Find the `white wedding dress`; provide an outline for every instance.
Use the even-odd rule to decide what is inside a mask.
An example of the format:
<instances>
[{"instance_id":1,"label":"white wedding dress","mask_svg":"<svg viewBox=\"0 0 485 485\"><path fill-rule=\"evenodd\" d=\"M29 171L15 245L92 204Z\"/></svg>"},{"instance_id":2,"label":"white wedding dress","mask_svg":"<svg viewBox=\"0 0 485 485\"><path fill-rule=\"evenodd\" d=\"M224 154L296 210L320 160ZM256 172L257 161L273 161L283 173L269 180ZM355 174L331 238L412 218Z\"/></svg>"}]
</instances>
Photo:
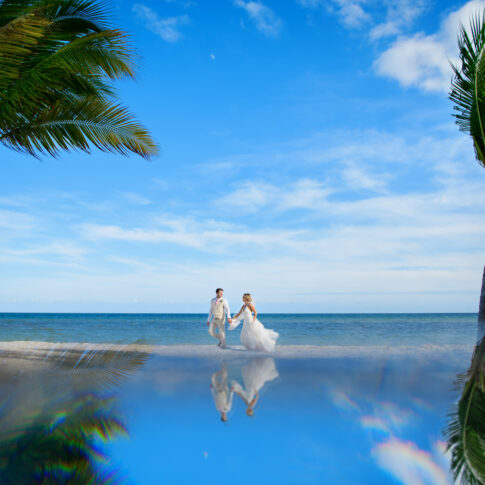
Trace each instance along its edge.
<instances>
[{"instance_id":1,"label":"white wedding dress","mask_svg":"<svg viewBox=\"0 0 485 485\"><path fill-rule=\"evenodd\" d=\"M270 352L274 351L279 334L271 329L266 329L258 319L255 319L249 308L246 306L238 318L233 319L228 328L231 330L235 329L242 321L243 325L240 337L241 342L247 350Z\"/></svg>"},{"instance_id":2,"label":"white wedding dress","mask_svg":"<svg viewBox=\"0 0 485 485\"><path fill-rule=\"evenodd\" d=\"M249 406L252 401L265 384L277 378L279 375L273 358L269 357L259 358L260 357L254 359L248 364L243 367L241 371L244 385L244 388L235 380L231 380L231 384L234 391L238 393L245 403Z\"/></svg>"}]
</instances>

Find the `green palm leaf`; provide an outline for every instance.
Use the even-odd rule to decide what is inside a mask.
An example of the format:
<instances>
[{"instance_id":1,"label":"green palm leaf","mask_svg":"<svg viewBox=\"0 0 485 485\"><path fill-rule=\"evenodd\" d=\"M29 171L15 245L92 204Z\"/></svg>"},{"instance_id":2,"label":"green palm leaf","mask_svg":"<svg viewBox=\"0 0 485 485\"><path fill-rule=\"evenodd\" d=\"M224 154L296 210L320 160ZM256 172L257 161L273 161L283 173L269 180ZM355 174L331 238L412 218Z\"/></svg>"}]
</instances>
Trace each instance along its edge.
<instances>
[{"instance_id":1,"label":"green palm leaf","mask_svg":"<svg viewBox=\"0 0 485 485\"><path fill-rule=\"evenodd\" d=\"M460 52L460 65L452 66L454 74L449 97L455 104L454 108L456 121L461 131L469 134L473 139L476 157L480 164L485 165L485 58L484 54L485 40L485 10L481 15L477 14L472 17L469 32L461 25L458 43Z\"/></svg>"},{"instance_id":2,"label":"green palm leaf","mask_svg":"<svg viewBox=\"0 0 485 485\"><path fill-rule=\"evenodd\" d=\"M16 150L33 154L37 152L47 153L55 157L61 150L78 149L90 153L92 145L103 151L115 151L123 155L132 152L148 157L156 148L148 133L142 125L138 124L124 107L96 97L77 100L61 100L50 109L42 111L36 119L21 122L11 130L0 136L0 141Z\"/></svg>"},{"instance_id":3,"label":"green palm leaf","mask_svg":"<svg viewBox=\"0 0 485 485\"><path fill-rule=\"evenodd\" d=\"M147 158L157 153L157 147L149 133L124 107L112 101L115 91L110 81L125 77L134 78L136 56L125 33L108 25L108 13L99 0L2 0L0 4L0 142L10 148L36 156L43 153L57 155L63 150L79 149L89 152L94 148L126 155L131 152Z\"/></svg>"}]
</instances>

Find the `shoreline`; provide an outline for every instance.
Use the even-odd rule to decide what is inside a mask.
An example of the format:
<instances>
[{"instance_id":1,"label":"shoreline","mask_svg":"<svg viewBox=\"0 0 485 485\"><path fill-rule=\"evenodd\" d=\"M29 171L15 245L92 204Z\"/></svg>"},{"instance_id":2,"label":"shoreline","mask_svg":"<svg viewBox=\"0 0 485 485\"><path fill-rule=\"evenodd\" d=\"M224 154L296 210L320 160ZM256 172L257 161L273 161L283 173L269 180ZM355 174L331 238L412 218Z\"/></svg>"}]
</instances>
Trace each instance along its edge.
<instances>
[{"instance_id":1,"label":"shoreline","mask_svg":"<svg viewBox=\"0 0 485 485\"><path fill-rule=\"evenodd\" d=\"M92 351L129 352L145 353L155 356L177 358L223 358L268 356L287 359L314 358L365 357L422 356L446 353L453 355L457 353L466 353L471 356L475 345L467 344L447 344L439 345L435 344L407 345L303 345L279 345L274 352L268 353L245 350L242 346L230 346L226 349L220 349L216 345L192 344L183 344L161 345L97 343L28 341L0 341L0 359L9 358L39 358L50 359L48 357L70 352L81 353Z\"/></svg>"}]
</instances>

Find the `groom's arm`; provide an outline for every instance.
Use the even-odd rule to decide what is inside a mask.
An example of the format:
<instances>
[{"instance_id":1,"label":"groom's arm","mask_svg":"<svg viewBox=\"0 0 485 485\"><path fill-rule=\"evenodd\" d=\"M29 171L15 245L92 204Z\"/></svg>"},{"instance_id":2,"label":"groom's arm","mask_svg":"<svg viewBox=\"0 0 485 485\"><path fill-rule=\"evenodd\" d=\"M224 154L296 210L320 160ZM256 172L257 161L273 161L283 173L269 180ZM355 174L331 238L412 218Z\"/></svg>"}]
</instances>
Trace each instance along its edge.
<instances>
[{"instance_id":1,"label":"groom's arm","mask_svg":"<svg viewBox=\"0 0 485 485\"><path fill-rule=\"evenodd\" d=\"M229 305L227 301L228 300L224 300L224 304L227 316L229 323L230 323L232 319L231 318L230 310Z\"/></svg>"}]
</instances>

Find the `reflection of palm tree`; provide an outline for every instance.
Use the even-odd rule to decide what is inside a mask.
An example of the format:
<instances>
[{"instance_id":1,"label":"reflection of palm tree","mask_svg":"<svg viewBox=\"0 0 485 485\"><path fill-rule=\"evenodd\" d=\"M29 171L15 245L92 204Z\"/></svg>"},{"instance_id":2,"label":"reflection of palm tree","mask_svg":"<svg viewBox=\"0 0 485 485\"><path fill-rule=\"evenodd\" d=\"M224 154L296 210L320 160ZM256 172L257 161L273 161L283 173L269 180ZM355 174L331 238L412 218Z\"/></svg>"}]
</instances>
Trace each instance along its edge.
<instances>
[{"instance_id":1,"label":"reflection of palm tree","mask_svg":"<svg viewBox=\"0 0 485 485\"><path fill-rule=\"evenodd\" d=\"M97 396L87 394L65 402L57 403L49 412L38 417L28 428L15 430L6 437L2 437L0 448L0 483L5 484L28 484L32 483L53 484L63 484L112 483L104 477L115 478L113 472L100 470L100 466L106 457L98 444L99 439L106 442L118 435L127 433L119 413L112 408L113 399L102 399Z\"/></svg>"},{"instance_id":2,"label":"reflection of palm tree","mask_svg":"<svg viewBox=\"0 0 485 485\"><path fill-rule=\"evenodd\" d=\"M447 430L448 448L452 454L451 467L455 480L461 479L462 483L472 485L485 483L485 337L483 337L476 347L473 354L470 368L466 375L458 375L458 381L464 384L461 397L455 410L451 415Z\"/></svg>"},{"instance_id":3,"label":"reflection of palm tree","mask_svg":"<svg viewBox=\"0 0 485 485\"><path fill-rule=\"evenodd\" d=\"M58 364L59 367L68 369L71 378L75 375L82 378L85 382L88 378L91 382L90 386L98 386L104 389L115 389L121 385L126 378L135 370L142 367L145 363L148 356L147 352L132 351L122 347L97 350L99 349L93 349L83 352L76 350L72 350L62 356Z\"/></svg>"},{"instance_id":4,"label":"reflection of palm tree","mask_svg":"<svg viewBox=\"0 0 485 485\"><path fill-rule=\"evenodd\" d=\"M114 470L102 466L107 461L100 444L120 435L126 435L127 431L113 397L101 396L100 391L117 387L129 373L142 366L149 354L119 350L81 352L69 350L49 354L48 361L56 368L53 374L47 372L55 381L55 395L51 392L38 402L32 403L31 409L26 412L25 403L30 394L22 393L9 402L0 419L0 484L40 483L45 484L104 484L113 483L119 479ZM16 411L19 406L23 410L20 417ZM72 389L67 388L70 382Z\"/></svg>"}]
</instances>

